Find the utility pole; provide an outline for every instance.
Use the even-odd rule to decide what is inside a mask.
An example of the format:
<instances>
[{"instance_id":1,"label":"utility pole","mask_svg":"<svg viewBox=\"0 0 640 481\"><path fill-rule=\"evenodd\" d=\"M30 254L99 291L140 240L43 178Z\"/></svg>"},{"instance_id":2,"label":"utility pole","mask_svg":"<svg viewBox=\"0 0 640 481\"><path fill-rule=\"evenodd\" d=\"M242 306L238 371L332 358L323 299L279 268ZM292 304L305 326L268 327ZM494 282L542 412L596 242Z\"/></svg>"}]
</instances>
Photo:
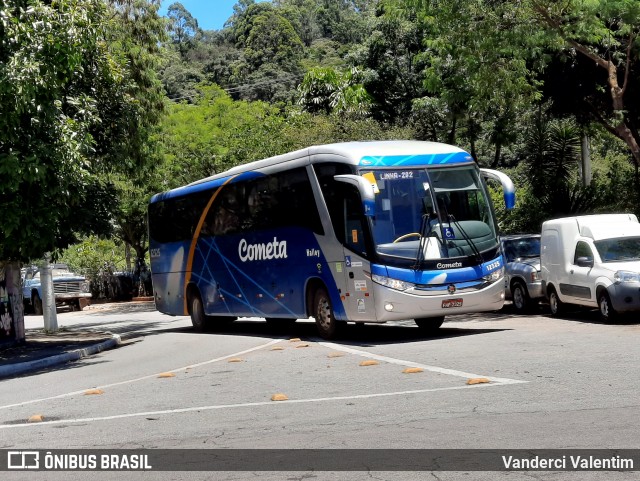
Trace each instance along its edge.
<instances>
[{"instance_id":1,"label":"utility pole","mask_svg":"<svg viewBox=\"0 0 640 481\"><path fill-rule=\"evenodd\" d=\"M50 260L50 256L46 254L40 270L40 278L43 297L42 301L43 307L44 328L46 333L54 333L58 331L57 316L56 306L53 285L52 270Z\"/></svg>"}]
</instances>

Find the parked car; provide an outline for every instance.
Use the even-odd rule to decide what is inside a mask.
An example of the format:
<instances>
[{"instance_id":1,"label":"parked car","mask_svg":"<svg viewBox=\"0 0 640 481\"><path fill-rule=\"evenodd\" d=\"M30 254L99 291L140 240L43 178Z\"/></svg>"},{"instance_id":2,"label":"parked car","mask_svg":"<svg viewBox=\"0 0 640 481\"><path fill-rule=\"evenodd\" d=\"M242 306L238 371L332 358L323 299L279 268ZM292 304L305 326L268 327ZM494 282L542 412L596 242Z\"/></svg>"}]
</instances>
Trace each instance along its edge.
<instances>
[{"instance_id":1,"label":"parked car","mask_svg":"<svg viewBox=\"0 0 640 481\"><path fill-rule=\"evenodd\" d=\"M540 267L540 234L523 234L521 235L510 235L501 237L502 246L505 257L506 268L505 281L505 293L506 299L511 299L516 312L523 313L529 310L539 302L544 296L541 284Z\"/></svg>"},{"instance_id":2,"label":"parked car","mask_svg":"<svg viewBox=\"0 0 640 481\"><path fill-rule=\"evenodd\" d=\"M640 312L640 224L635 214L601 214L556 219L545 221L542 226L542 235L541 270L544 292L548 297L552 315L558 314L566 304L598 308L601 320L605 322L613 322L619 313Z\"/></svg>"},{"instance_id":3,"label":"parked car","mask_svg":"<svg viewBox=\"0 0 640 481\"><path fill-rule=\"evenodd\" d=\"M65 305L70 307L74 310L82 310L88 303L91 296L89 283L85 277L71 272L66 264L53 264L52 269L53 287L56 306L60 306ZM23 286L22 288L25 311L32 311L36 314L41 315L43 311L42 301L43 297L40 276L40 268L36 266L32 266L23 269Z\"/></svg>"}]
</instances>

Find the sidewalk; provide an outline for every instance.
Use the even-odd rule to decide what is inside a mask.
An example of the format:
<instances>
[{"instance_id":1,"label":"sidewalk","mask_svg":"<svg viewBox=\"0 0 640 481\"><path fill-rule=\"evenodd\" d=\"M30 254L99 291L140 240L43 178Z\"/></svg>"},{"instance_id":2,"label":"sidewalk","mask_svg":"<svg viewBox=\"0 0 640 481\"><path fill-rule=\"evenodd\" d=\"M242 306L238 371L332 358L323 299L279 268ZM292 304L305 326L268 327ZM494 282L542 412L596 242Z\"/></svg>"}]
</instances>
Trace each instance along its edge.
<instances>
[{"instance_id":1,"label":"sidewalk","mask_svg":"<svg viewBox=\"0 0 640 481\"><path fill-rule=\"evenodd\" d=\"M25 321L25 343L0 350L0 379L49 368L54 366L81 359L118 346L122 343L120 335L104 330L100 322L90 325L86 323L78 327L71 325L61 327L56 333L47 334L43 328L32 327L36 325L42 326L41 316L37 322L34 316L26 316ZM89 306L82 312L87 314L108 309L115 312L122 310L130 310L134 305L144 309L146 304L152 305L152 303L142 303L128 302L114 304Z\"/></svg>"},{"instance_id":2,"label":"sidewalk","mask_svg":"<svg viewBox=\"0 0 640 481\"><path fill-rule=\"evenodd\" d=\"M51 367L60 364L80 359L114 347L121 343L120 336L105 332L89 331L60 331L54 334L47 334L42 330L31 329L26 331L26 343L6 349L0 350L0 379Z\"/></svg>"}]
</instances>

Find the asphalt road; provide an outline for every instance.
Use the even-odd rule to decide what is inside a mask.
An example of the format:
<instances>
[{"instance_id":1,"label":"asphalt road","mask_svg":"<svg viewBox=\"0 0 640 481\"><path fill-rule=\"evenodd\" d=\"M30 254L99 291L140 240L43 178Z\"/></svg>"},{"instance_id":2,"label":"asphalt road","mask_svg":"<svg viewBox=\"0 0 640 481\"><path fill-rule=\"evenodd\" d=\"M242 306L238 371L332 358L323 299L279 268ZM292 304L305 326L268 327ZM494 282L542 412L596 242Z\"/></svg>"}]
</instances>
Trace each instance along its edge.
<instances>
[{"instance_id":1,"label":"asphalt road","mask_svg":"<svg viewBox=\"0 0 640 481\"><path fill-rule=\"evenodd\" d=\"M609 449L639 449L638 421L640 326L634 318L617 325L602 325L593 312L576 312L559 319L549 317L543 310L528 316L515 315L508 306L496 313L450 317L436 336L424 337L411 321L385 325L349 326L343 338L332 343L318 339L311 321L300 321L292 327L275 330L258 319L242 319L217 332L198 334L191 330L188 318L164 316L146 307L129 307L59 314L59 325L71 328L96 327L123 335L129 341L120 348L46 372L0 381L0 449L9 449L307 449L519 449ZM215 472L89 473L97 479L264 479L515 480L637 480L638 472L572 472L552 471L518 472L387 472L366 470L354 472ZM88 473L3 473L3 479L86 479ZM44 423L26 423L32 415L43 415ZM275 394L284 394L289 400L272 401ZM27 327L42 320L30 315ZM469 379L490 381L468 385ZM95 387L99 394L85 393Z\"/></svg>"}]
</instances>

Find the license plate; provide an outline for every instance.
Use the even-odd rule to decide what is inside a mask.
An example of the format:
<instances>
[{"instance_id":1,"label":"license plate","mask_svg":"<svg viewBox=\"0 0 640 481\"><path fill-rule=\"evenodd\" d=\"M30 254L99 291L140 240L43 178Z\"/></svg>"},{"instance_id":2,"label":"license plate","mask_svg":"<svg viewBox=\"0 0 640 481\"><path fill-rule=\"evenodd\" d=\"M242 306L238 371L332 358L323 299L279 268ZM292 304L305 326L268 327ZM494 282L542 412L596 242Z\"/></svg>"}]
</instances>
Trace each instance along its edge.
<instances>
[{"instance_id":1,"label":"license plate","mask_svg":"<svg viewBox=\"0 0 640 481\"><path fill-rule=\"evenodd\" d=\"M442 308L447 308L462 307L463 303L463 299L448 299L442 301Z\"/></svg>"}]
</instances>

